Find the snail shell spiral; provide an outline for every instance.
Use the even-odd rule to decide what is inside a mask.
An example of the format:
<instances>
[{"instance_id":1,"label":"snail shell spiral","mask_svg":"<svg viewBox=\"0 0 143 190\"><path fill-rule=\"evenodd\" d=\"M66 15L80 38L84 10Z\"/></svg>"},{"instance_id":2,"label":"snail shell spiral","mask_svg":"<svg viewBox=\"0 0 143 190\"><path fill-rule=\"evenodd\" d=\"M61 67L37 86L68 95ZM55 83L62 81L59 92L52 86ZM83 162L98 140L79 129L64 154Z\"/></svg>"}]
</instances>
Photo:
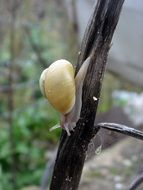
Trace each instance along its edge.
<instances>
[{"instance_id":1,"label":"snail shell spiral","mask_svg":"<svg viewBox=\"0 0 143 190\"><path fill-rule=\"evenodd\" d=\"M71 63L66 60L62 59L60 60L58 60L53 63L46 69L42 72L39 83L40 83L40 88L42 93L48 100L53 107L61 113L65 115L71 111L75 103L75 81L74 74L75 72L73 67Z\"/></svg>"}]
</instances>

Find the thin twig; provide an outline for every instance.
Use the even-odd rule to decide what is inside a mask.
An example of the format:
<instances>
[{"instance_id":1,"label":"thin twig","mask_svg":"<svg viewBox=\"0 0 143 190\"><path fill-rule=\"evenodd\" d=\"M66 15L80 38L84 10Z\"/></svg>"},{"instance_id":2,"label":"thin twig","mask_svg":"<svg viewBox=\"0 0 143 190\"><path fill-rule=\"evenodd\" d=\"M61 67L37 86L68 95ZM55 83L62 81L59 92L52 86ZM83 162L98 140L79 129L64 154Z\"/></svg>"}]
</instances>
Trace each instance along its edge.
<instances>
[{"instance_id":1,"label":"thin twig","mask_svg":"<svg viewBox=\"0 0 143 190\"><path fill-rule=\"evenodd\" d=\"M138 139L143 140L143 132L139 130L137 130L133 128L131 128L127 126L121 124L111 123L100 123L95 127L100 127L110 130L115 131L121 133L125 135L131 136Z\"/></svg>"},{"instance_id":2,"label":"thin twig","mask_svg":"<svg viewBox=\"0 0 143 190\"><path fill-rule=\"evenodd\" d=\"M33 51L37 57L39 64L41 64L42 68L47 68L48 62L47 64L47 59L46 61L42 55L42 48L38 45L36 44L32 38L31 31L30 32L30 27L27 26L24 28L27 36L29 40L29 42Z\"/></svg>"},{"instance_id":3,"label":"thin twig","mask_svg":"<svg viewBox=\"0 0 143 190\"><path fill-rule=\"evenodd\" d=\"M52 158L49 159L46 165L46 167L44 173L42 177L41 183L40 190L47 190L47 188L50 184L50 181L52 174L55 162L57 151L57 146L56 148L52 155Z\"/></svg>"},{"instance_id":4,"label":"thin twig","mask_svg":"<svg viewBox=\"0 0 143 190\"><path fill-rule=\"evenodd\" d=\"M141 173L141 174L137 176L137 177L133 182L129 188L129 190L134 190L138 188L136 187L139 187L142 182L143 184L143 173Z\"/></svg>"},{"instance_id":5,"label":"thin twig","mask_svg":"<svg viewBox=\"0 0 143 190\"><path fill-rule=\"evenodd\" d=\"M11 153L11 175L12 187L14 190L17 189L17 167L16 169L17 163L17 158L15 152L16 147L14 135L13 115L14 105L14 98L13 81L13 73L15 58L15 52L14 47L16 32L15 27L17 12L17 8L19 4L17 0L15 0L10 3L12 3L10 7L11 20L10 25L10 48L10 63L8 77L9 85L8 102L8 111L9 109L8 121L7 119L9 126L9 141Z\"/></svg>"}]
</instances>

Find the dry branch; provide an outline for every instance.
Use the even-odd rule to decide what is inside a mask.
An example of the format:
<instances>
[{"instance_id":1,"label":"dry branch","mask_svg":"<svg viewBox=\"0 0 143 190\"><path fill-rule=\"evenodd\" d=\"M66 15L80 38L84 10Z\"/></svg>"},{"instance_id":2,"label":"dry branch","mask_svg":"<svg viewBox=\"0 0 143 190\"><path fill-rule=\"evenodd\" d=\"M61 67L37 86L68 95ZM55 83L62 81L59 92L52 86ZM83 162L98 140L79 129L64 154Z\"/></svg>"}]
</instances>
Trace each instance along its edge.
<instances>
[{"instance_id":1,"label":"dry branch","mask_svg":"<svg viewBox=\"0 0 143 190\"><path fill-rule=\"evenodd\" d=\"M124 0L98 0L97 4L88 27L87 28L83 41L78 61L76 73L77 73L81 65L86 58L90 55L91 59L90 65L88 69L87 75L85 79L83 88L82 107L80 118L77 124L74 133L69 137L63 130L61 137L53 174L51 183L50 190L74 190L78 189L78 187L84 163L89 142L98 131L99 127L95 130L94 126L94 122L96 114L102 81L106 65L107 57L114 31L118 21L121 10ZM98 101L94 101L93 97L97 97Z\"/></svg>"},{"instance_id":2,"label":"dry branch","mask_svg":"<svg viewBox=\"0 0 143 190\"><path fill-rule=\"evenodd\" d=\"M95 128L100 127L101 127L105 129L111 130L116 132L121 133L125 135L131 136L138 139L143 140L143 132L139 130L137 130L133 128L131 128L127 126L119 124L113 123L100 123L96 126L95 127Z\"/></svg>"},{"instance_id":3,"label":"dry branch","mask_svg":"<svg viewBox=\"0 0 143 190\"><path fill-rule=\"evenodd\" d=\"M129 190L136 190L143 182L143 173L142 173L140 174L139 174L135 180L134 180L129 188Z\"/></svg>"}]
</instances>

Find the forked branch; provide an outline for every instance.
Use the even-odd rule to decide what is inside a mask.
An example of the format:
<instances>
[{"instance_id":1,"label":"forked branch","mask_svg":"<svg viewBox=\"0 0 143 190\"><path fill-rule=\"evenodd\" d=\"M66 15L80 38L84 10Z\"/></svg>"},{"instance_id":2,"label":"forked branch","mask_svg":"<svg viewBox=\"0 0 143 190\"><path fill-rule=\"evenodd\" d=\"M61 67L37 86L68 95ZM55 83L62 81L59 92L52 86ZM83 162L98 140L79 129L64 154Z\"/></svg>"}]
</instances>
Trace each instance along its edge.
<instances>
[{"instance_id":1,"label":"forked branch","mask_svg":"<svg viewBox=\"0 0 143 190\"><path fill-rule=\"evenodd\" d=\"M79 121L77 122L75 130L70 137L63 130L61 137L53 174L51 183L50 190L77 190L79 183L86 155L87 148L89 143L94 135L98 132L98 126L95 131L94 122L95 118L99 99L103 76L105 71L107 58L115 28L118 22L119 17L124 0L98 0L94 11L89 24L86 30L79 56L78 61L76 72L77 73L82 64L89 55L91 59L83 87L82 102L82 107ZM93 100L96 96L97 101Z\"/></svg>"}]
</instances>

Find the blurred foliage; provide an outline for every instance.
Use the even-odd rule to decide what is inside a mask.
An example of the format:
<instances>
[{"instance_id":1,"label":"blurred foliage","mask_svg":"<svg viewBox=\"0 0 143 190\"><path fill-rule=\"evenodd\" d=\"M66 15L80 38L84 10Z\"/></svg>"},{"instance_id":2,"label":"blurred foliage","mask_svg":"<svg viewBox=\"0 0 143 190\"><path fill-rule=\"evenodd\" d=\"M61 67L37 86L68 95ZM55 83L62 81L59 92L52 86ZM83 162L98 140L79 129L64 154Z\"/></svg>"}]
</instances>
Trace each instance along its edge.
<instances>
[{"instance_id":1,"label":"blurred foliage","mask_svg":"<svg viewBox=\"0 0 143 190\"><path fill-rule=\"evenodd\" d=\"M28 107L21 111L16 111L14 115L14 123L13 121L14 129L14 137L16 146L14 151L17 161L16 166L18 173L18 186L28 185L33 184L39 184L39 181L43 173L43 168L45 164L46 157L45 156L45 150L50 148L51 144L56 143L60 133L60 129L58 129L53 132L49 132L49 128L58 123L58 116L56 112L48 105L47 101L40 100L36 105ZM10 149L8 132L9 128L4 125L1 129L0 138L0 176L1 184L3 190L10 190L11 188L6 184L9 184L10 176L11 151ZM30 174L33 173L33 175ZM7 189L4 188L7 187Z\"/></svg>"}]
</instances>

